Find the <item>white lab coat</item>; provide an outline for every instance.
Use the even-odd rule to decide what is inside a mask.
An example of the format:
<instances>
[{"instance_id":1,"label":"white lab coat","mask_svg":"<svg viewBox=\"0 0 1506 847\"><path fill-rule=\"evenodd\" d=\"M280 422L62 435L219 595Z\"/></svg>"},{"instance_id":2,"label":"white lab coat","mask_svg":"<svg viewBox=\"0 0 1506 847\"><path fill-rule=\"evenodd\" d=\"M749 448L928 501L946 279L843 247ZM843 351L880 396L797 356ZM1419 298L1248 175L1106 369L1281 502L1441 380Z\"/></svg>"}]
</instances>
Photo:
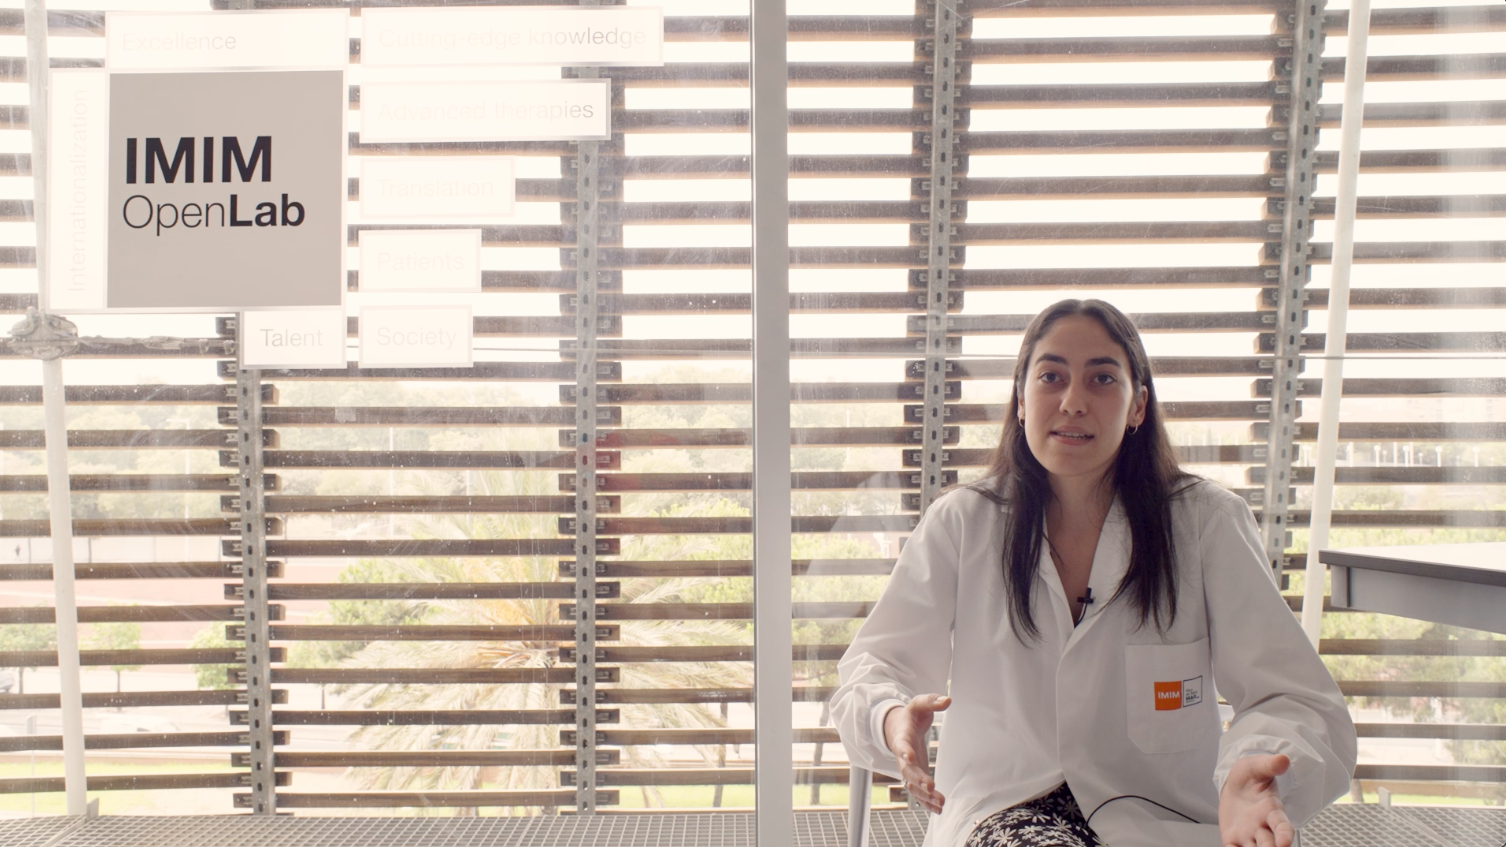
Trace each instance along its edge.
<instances>
[{"instance_id":1,"label":"white lab coat","mask_svg":"<svg viewBox=\"0 0 1506 847\"><path fill-rule=\"evenodd\" d=\"M1212 482L1198 482L1173 501L1173 529L1178 563L1178 611L1174 626L1160 634L1152 621L1143 626L1127 597L1110 602L1127 568L1131 541L1125 513L1116 500L1101 533L1089 581L1095 600L1075 628L1062 584L1044 546L1031 602L1042 640L1026 646L1011 629L1002 571L1003 507L967 488L948 493L933 503L902 550L890 582L839 665L840 685L831 700L832 716L853 764L898 777L898 765L883 740L882 718L889 708L924 693L949 693L935 775L946 805L930 822L926 847L960 847L977 823L996 812L1044 794L1066 781L1085 817L1120 794L1145 796L1207 825L1194 826L1137 799L1115 800L1092 817L1091 826L1109 847L1217 847L1218 794L1233 762L1247 753L1286 753L1293 765L1277 782L1290 819L1299 827L1348 789L1356 758L1356 734L1342 697L1271 579L1250 509L1243 500ZM1223 732L1213 684L1216 675L1219 693L1234 709L1233 723Z\"/></svg>"}]
</instances>

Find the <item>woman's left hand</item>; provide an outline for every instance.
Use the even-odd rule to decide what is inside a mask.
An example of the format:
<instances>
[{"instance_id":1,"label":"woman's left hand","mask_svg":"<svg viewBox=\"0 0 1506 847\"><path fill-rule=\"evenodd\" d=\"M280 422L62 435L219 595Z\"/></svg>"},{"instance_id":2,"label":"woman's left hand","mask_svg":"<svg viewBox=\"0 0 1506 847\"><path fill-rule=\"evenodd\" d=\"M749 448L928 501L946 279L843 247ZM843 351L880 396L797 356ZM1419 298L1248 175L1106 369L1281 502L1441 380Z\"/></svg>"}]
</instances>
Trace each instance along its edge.
<instances>
[{"instance_id":1,"label":"woman's left hand","mask_svg":"<svg viewBox=\"0 0 1506 847\"><path fill-rule=\"evenodd\" d=\"M1221 793L1219 811L1220 836L1224 847L1290 847L1294 839L1294 829L1286 814L1276 786L1276 777L1286 772L1290 766L1290 759L1284 755L1253 755L1240 758L1232 768Z\"/></svg>"}]
</instances>

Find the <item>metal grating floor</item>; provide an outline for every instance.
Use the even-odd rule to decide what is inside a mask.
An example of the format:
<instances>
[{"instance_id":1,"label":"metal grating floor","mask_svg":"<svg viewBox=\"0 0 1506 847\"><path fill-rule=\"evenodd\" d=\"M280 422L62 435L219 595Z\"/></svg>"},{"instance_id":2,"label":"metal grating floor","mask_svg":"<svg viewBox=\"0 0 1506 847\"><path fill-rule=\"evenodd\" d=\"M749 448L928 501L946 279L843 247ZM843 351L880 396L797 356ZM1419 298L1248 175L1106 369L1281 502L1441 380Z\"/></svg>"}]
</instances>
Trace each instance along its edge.
<instances>
[{"instance_id":1,"label":"metal grating floor","mask_svg":"<svg viewBox=\"0 0 1506 847\"><path fill-rule=\"evenodd\" d=\"M1506 810L1472 808L1468 809L1450 809L1434 807L1404 807L1395 811L1417 820L1447 845L1481 845L1485 847L1506 847Z\"/></svg>"},{"instance_id":2,"label":"metal grating floor","mask_svg":"<svg viewBox=\"0 0 1506 847\"><path fill-rule=\"evenodd\" d=\"M1388 809L1374 805L1340 805L1327 808L1306 826L1301 833L1301 847L1378 847L1394 845L1398 847L1500 847L1499 844L1452 844L1440 840L1412 818L1401 815L1399 808Z\"/></svg>"},{"instance_id":3,"label":"metal grating floor","mask_svg":"<svg viewBox=\"0 0 1506 847\"><path fill-rule=\"evenodd\" d=\"M248 815L187 817L104 817L85 820L59 817L0 821L0 845L7 847L753 847L755 819L751 813L717 813L713 814L650 814L508 818L253 817ZM926 826L925 814L905 811L880 811L872 816L870 847L912 847L922 841ZM797 813L795 847L846 847L846 812ZM57 839L70 825L78 828Z\"/></svg>"},{"instance_id":4,"label":"metal grating floor","mask_svg":"<svg viewBox=\"0 0 1506 847\"><path fill-rule=\"evenodd\" d=\"M257 817L246 815L187 817L105 817L89 819L54 817L0 820L0 845L7 847L754 847L754 815L740 812L708 814L646 814L515 818ZM1506 810L1342 805L1327 809L1303 831L1303 847L1502 847L1506 842ZM927 816L917 811L878 811L872 817L869 847L916 847L923 840ZM795 847L846 847L846 811L797 813Z\"/></svg>"},{"instance_id":5,"label":"metal grating floor","mask_svg":"<svg viewBox=\"0 0 1506 847\"><path fill-rule=\"evenodd\" d=\"M0 845L7 847L45 847L73 828L82 826L84 819L61 816L35 817L7 819L0 820Z\"/></svg>"}]
</instances>

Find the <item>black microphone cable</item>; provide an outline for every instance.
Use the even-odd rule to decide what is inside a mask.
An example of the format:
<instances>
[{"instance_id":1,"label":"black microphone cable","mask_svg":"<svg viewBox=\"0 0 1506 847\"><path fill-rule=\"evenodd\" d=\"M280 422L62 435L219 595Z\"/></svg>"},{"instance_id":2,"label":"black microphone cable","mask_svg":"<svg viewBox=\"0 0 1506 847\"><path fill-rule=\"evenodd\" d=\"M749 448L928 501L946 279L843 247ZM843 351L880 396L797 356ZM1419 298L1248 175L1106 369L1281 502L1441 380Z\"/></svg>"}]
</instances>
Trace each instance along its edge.
<instances>
[{"instance_id":1,"label":"black microphone cable","mask_svg":"<svg viewBox=\"0 0 1506 847\"><path fill-rule=\"evenodd\" d=\"M1105 806L1118 800L1127 799L1137 799L1142 800L1179 816L1192 823L1200 824L1201 822L1175 809L1140 795L1120 795L1106 800L1093 810L1085 820L1085 824L1090 825L1092 818Z\"/></svg>"},{"instance_id":2,"label":"black microphone cable","mask_svg":"<svg viewBox=\"0 0 1506 847\"><path fill-rule=\"evenodd\" d=\"M1142 800L1177 815L1194 824L1203 823L1175 809L1140 795L1120 795L1106 800L1093 810L1086 818L1085 825L1090 825L1092 818L1105 806L1118 800L1127 799L1137 799ZM1502 843L1501 847L1506 847L1506 843Z\"/></svg>"}]
</instances>

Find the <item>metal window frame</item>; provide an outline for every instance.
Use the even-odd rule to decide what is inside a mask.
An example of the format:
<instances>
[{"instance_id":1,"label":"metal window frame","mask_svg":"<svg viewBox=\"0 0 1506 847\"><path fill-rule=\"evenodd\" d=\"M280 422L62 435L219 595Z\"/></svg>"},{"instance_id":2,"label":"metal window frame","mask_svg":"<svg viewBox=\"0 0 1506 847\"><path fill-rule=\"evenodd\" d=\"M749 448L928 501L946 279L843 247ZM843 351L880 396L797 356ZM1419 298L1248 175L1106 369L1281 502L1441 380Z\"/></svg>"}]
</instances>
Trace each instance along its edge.
<instances>
[{"instance_id":1,"label":"metal window frame","mask_svg":"<svg viewBox=\"0 0 1506 847\"><path fill-rule=\"evenodd\" d=\"M787 22L783 0L751 0L753 97L754 527L756 571L756 740L759 843L786 844L792 807L790 609L792 582L789 567L790 463L789 374ZM1276 349L1263 531L1274 567L1281 568L1287 543L1286 518L1305 307L1317 119L1323 4L1321 0L1296 6L1291 114L1282 237ZM597 363L597 142L581 142L578 161L577 277L576 466L577 712L579 718L576 755L578 811L595 811L595 619ZM940 491L951 243L952 112L955 84L955 51L956 15L938 0L932 119L930 222L926 314L926 353L922 512ZM248 719L252 741L253 783L266 782L253 797L257 813L275 813L267 605L260 371L239 371L237 389L242 551L245 572ZM48 451L49 468L60 456L64 485L53 484L54 539L66 538L71 527L56 504L68 502L65 441ZM39 273L45 274L42 203L46 196L38 183ZM44 364L44 373L58 375L45 394L61 396L61 366L56 361ZM72 581L70 550L59 550L59 583ZM42 106L36 106L34 140L45 137ZM35 6L45 19L44 0L28 0L27 19L31 25ZM232 8L252 8L255 0L230 0ZM38 31L45 68L45 22ZM45 86L45 74L35 73L32 86ZM950 18L951 39L944 38L944 15ZM1342 331L1330 337L1342 353ZM48 406L49 446L54 411Z\"/></svg>"},{"instance_id":2,"label":"metal window frame","mask_svg":"<svg viewBox=\"0 0 1506 847\"><path fill-rule=\"evenodd\" d=\"M761 847L783 847L794 842L792 645L791 466L788 147L787 48L788 23L785 0L750 0L752 181L753 471L755 808L756 843Z\"/></svg>"},{"instance_id":3,"label":"metal window frame","mask_svg":"<svg viewBox=\"0 0 1506 847\"><path fill-rule=\"evenodd\" d=\"M26 0L23 13L26 39L33 192L32 209L36 232L35 262L38 280L38 309L28 313L31 340L36 344L26 353L41 360L50 530L64 762L66 809L70 816L82 816L88 812L82 703L81 668L73 544L73 522L66 422L65 385L61 359L78 348L76 328L68 321L50 315L47 214L50 96L48 12L45 0Z\"/></svg>"},{"instance_id":4,"label":"metal window frame","mask_svg":"<svg viewBox=\"0 0 1506 847\"><path fill-rule=\"evenodd\" d=\"M1357 191L1371 7L1370 0L1352 0L1349 11L1337 189L1335 201L1335 224L1325 338L1327 342L1324 359L1318 437L1315 458L1313 501L1305 565L1302 623L1309 640L1317 647L1320 640L1326 570L1318 558L1321 549L1327 547L1332 515L1345 352L1347 347L1347 319L1357 205Z\"/></svg>"}]
</instances>

